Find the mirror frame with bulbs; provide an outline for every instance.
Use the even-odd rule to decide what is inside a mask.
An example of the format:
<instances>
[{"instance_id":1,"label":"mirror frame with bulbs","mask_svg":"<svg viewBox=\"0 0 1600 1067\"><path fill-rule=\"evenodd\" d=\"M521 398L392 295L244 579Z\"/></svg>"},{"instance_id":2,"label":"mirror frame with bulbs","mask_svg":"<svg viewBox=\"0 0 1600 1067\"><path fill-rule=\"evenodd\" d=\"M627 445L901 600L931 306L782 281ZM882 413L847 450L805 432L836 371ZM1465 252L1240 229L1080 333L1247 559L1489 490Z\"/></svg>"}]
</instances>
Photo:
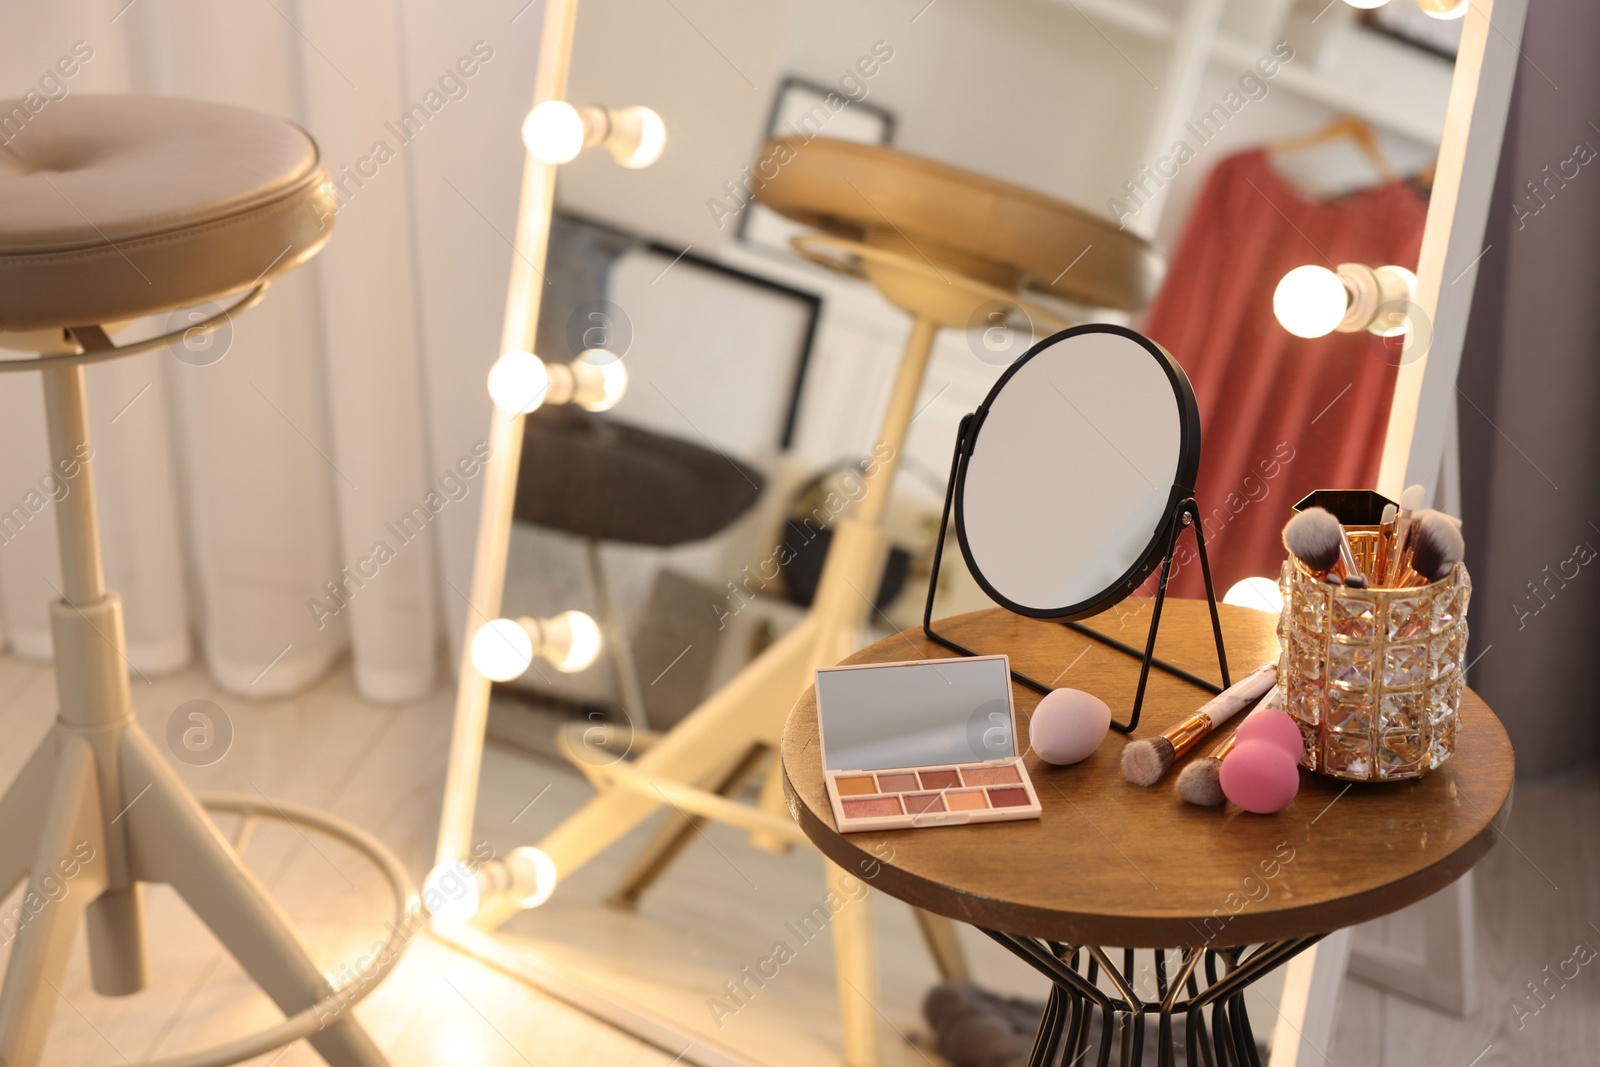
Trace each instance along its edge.
<instances>
[{"instance_id":1,"label":"mirror frame with bulbs","mask_svg":"<svg viewBox=\"0 0 1600 1067\"><path fill-rule=\"evenodd\" d=\"M1473 287L1445 283L1466 277L1479 257L1509 104L1527 0L1457 2L1454 13L1467 16L1452 83L1417 275L1415 303L1432 327L1432 345L1407 335L1405 347L1424 351L1403 361L1394 392L1378 489L1392 494L1411 482L1435 483L1452 421L1454 385ZM462 648L435 872L466 868L482 760L490 682L470 661L470 638L481 623L499 617L522 435L522 416L492 404L488 439L492 450L483 479L465 639ZM557 874L535 849L516 849L476 869L478 887L489 895L469 924L451 925L446 939L535 985L547 985L546 967L498 941L490 932L521 908L547 897ZM546 260L556 167L530 150L525 154L500 351L532 353L542 287L537 277ZM1177 127L1187 98L1197 91L1215 35L1217 5L1194 0L1174 36L1151 145L1164 149L1168 127ZM543 15L533 105L562 100L566 92L577 0L548 0ZM1295 1020L1281 1019L1273 1043L1312 1056L1312 1047L1294 1025L1308 1020L1287 1008ZM612 148L613 123L579 115L583 144ZM1086 3L1096 17L1127 18L1115 3ZM1135 233L1153 225L1157 212L1146 211L1132 222ZM787 829L755 820L746 826L768 834ZM626 1027L626 1011L610 1020Z\"/></svg>"},{"instance_id":2,"label":"mirror frame with bulbs","mask_svg":"<svg viewBox=\"0 0 1600 1067\"><path fill-rule=\"evenodd\" d=\"M1033 345L1006 369L977 408L961 420L954 445L943 510L932 560L921 629L930 640L965 657L984 655L935 631L933 613L947 532L954 513L958 543L970 574L987 596L1008 610L1027 617L1063 622L1066 627L1141 661L1139 680L1128 722L1111 721L1110 729L1127 735L1138 727L1151 666L1219 695L1231 682L1199 508L1192 494L1201 456L1200 418L1193 390L1182 367L1158 343L1131 329L1117 324L1089 323L1057 332ZM995 400L1029 362L1076 337L1108 333L1137 343L1161 369L1173 392L1179 424L1179 455L1165 511L1144 548L1121 576L1089 598L1053 609L1020 604L993 587L974 558L966 530L964 502L968 465ZM1220 685L1153 656L1178 538L1185 527L1193 530L1209 606L1222 681ZM1155 571L1159 562L1160 572L1146 645L1141 651L1077 621L1104 612L1124 600ZM1012 668L1012 680L1042 695L1053 687Z\"/></svg>"},{"instance_id":3,"label":"mirror frame with bulbs","mask_svg":"<svg viewBox=\"0 0 1600 1067\"><path fill-rule=\"evenodd\" d=\"M570 611L548 620L500 618L525 415L546 403L575 403L598 412L618 402L627 378L622 364L611 352L585 352L570 364L546 364L534 350L558 165L588 147L604 144L623 165L635 168L651 163L666 141L659 117L645 109L576 108L564 101L578 0L549 0L544 12L533 104L521 131L525 151L500 347L486 384L490 399L489 456L486 461L465 633L460 649L457 692L435 864L427 879L463 878L486 893L482 902L473 894L472 915L439 915L434 920L456 926L476 916L481 922L491 899L498 898L521 908L547 899L557 880L553 865L536 849L517 849L503 859L490 859L473 871L468 866L492 675L519 674L541 656L558 668L574 665L575 632L598 633L592 619ZM509 647L509 664L490 663L490 653L480 650L487 672L473 658L479 633L498 635ZM586 655L598 655L598 642L587 641ZM555 128L548 137L536 115ZM544 141L564 138L569 142L552 147Z\"/></svg>"}]
</instances>

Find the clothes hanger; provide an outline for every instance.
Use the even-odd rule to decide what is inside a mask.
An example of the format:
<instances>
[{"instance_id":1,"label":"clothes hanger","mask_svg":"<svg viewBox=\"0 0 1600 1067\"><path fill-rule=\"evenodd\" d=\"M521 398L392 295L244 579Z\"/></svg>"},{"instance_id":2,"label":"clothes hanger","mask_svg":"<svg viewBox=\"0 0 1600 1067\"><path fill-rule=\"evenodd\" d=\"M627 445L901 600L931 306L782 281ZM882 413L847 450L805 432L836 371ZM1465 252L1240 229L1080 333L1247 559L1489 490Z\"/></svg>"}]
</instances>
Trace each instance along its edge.
<instances>
[{"instance_id":1,"label":"clothes hanger","mask_svg":"<svg viewBox=\"0 0 1600 1067\"><path fill-rule=\"evenodd\" d=\"M1398 173L1383 153L1373 127L1364 120L1352 115L1342 115L1320 130L1309 134L1279 140L1269 145L1269 152L1275 157L1309 149L1342 138L1353 140L1385 184L1398 180Z\"/></svg>"}]
</instances>

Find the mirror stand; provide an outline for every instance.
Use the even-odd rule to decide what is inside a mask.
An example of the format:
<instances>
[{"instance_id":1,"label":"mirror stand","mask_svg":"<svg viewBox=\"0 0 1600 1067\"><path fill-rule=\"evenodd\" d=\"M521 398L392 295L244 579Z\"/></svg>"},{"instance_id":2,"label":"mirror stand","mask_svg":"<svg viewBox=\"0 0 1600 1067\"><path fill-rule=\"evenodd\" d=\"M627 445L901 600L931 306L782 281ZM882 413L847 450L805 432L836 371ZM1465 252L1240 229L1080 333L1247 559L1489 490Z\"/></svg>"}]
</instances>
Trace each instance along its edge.
<instances>
[{"instance_id":1,"label":"mirror stand","mask_svg":"<svg viewBox=\"0 0 1600 1067\"><path fill-rule=\"evenodd\" d=\"M1155 667L1215 695L1232 684L1230 676L1198 506L1193 497L1187 497L1175 503L1167 525L1168 532L1148 637L1143 651L1071 620L1063 625L1142 662L1132 711L1126 723L1111 722L1111 729L1130 735L1138 726L1150 668ZM1210 613L1222 680L1220 685L1153 656L1168 582L1179 536L1185 526L1193 529ZM958 477L969 448L969 431L974 417L970 414L962 419L958 431L933 559L923 619L923 631L930 640L963 656L983 655L936 632L933 627L933 608ZM1014 669L1010 673L1018 683L1042 695L1049 693L1053 687Z\"/></svg>"}]
</instances>

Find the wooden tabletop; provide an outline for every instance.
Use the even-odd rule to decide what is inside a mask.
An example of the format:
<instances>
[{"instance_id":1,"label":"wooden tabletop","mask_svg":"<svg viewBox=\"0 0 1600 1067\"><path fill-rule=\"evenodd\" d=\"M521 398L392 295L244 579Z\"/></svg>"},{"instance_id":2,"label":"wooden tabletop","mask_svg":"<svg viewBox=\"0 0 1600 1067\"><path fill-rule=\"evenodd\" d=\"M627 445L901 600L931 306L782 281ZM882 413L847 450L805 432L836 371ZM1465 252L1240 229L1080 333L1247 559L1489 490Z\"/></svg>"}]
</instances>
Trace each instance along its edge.
<instances>
[{"instance_id":1,"label":"wooden tabletop","mask_svg":"<svg viewBox=\"0 0 1600 1067\"><path fill-rule=\"evenodd\" d=\"M789 809L809 837L832 860L880 890L931 912L1002 932L1087 944L1127 947L1230 946L1320 934L1382 916L1424 898L1459 878L1489 850L1510 813L1513 752L1501 723L1473 691L1463 693L1458 751L1445 765L1418 780L1378 784L1348 784L1302 770L1299 794L1285 811L1269 816L1186 805L1173 791L1178 768L1153 789L1126 784L1119 770L1125 736L1112 732L1090 758L1072 767L1052 767L1028 752L1025 761L1044 809L1041 820L842 834L836 831L821 776L814 690L807 690L789 716L780 747ZM1009 653L1013 668L1060 687L1081 688L1106 700L1118 720L1126 720L1136 683L1138 662L1066 628L994 609L937 623L939 632L981 653ZM1204 677L1219 677L1204 601L1167 599L1157 655ZM1234 677L1278 655L1272 615L1224 604L1219 608ZM1209 695L1161 671L1152 671L1137 738L1152 736L1209 700ZM910 629L860 651L848 663L948 657L952 654ZM1088 624L1141 648L1148 627L1149 601L1130 600ZM1021 742L1038 695L1013 683Z\"/></svg>"}]
</instances>

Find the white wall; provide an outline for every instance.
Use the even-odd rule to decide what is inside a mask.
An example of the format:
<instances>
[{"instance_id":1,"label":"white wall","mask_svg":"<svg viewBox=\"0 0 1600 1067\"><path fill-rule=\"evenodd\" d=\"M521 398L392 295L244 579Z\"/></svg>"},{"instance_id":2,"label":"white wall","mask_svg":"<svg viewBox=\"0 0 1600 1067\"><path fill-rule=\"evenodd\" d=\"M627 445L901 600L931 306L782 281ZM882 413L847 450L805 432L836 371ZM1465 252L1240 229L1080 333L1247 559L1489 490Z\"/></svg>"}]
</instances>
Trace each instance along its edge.
<instances>
[{"instance_id":1,"label":"white wall","mask_svg":"<svg viewBox=\"0 0 1600 1067\"><path fill-rule=\"evenodd\" d=\"M895 113L895 147L1033 188L1101 213L1148 161L1142 158L1170 46L1170 39L1121 28L1103 0L881 0L792 0L755 7L722 0L680 0L671 5L641 5L624 0L584 0L578 24L570 94L576 102L645 103L660 110L668 126L668 148L656 166L625 172L600 152L587 153L561 172L558 205L822 294L836 307L825 309L804 399L797 451L808 462L827 462L870 440L905 327L905 318L860 283L842 282L794 259L743 246L706 205L760 150L772 98L786 74L833 85L879 40L895 52L868 83L867 101ZM1344 107L1417 131L1439 127L1449 86L1449 64L1354 26L1352 11L1340 3L1311 23L1324 4L1231 0L1222 25L1233 45L1209 64L1193 114L1217 102L1281 35L1297 40L1296 57L1174 179L1154 242L1165 250L1177 244L1189 206L1215 162L1240 149L1317 129ZM966 339L945 337L921 404L958 379L915 430L911 445L917 461L940 470L960 412L943 410L994 377ZM1374 182L1370 166L1350 148L1338 147L1284 162L1288 175L1329 189ZM1435 153L1415 136L1379 130L1388 158L1402 171L1414 170ZM1174 1L1145 3L1158 27L1183 5ZM1271 10L1286 18L1278 33L1265 24Z\"/></svg>"},{"instance_id":2,"label":"white wall","mask_svg":"<svg viewBox=\"0 0 1600 1067\"><path fill-rule=\"evenodd\" d=\"M733 225L719 227L705 203L757 156L777 84L788 74L831 86L881 39L895 54L869 82L867 100L896 114L895 147L1045 192L1098 212L1146 162L1142 158L1170 41L1133 33L1067 0L908 0L786 0L754 6L723 0L682 0L672 5L639 4L624 0L586 0L580 10L570 93L575 101L652 105L664 116L669 132L668 149L659 163L643 172L621 171L602 153L588 153L563 169L557 197L561 206L637 229L664 241L705 250L732 240ZM1346 6L1338 3L1314 28L1321 46L1302 28L1292 73L1270 85L1266 100L1252 102L1175 182L1174 207L1185 205L1212 164L1232 150L1319 126L1339 107L1391 114L1425 130L1441 126L1449 79L1448 64L1352 26ZM1201 107L1214 103L1269 46L1258 39L1212 62L1200 93ZM1252 26L1260 35L1268 7L1257 0L1232 0L1223 27L1232 34ZM1390 135L1384 140L1397 165L1414 166L1433 152L1413 137ZM1174 242L1183 212L1174 210L1159 232L1162 245ZM1339 161L1348 182L1371 177L1354 162ZM1322 100L1289 86L1315 80Z\"/></svg>"}]
</instances>

